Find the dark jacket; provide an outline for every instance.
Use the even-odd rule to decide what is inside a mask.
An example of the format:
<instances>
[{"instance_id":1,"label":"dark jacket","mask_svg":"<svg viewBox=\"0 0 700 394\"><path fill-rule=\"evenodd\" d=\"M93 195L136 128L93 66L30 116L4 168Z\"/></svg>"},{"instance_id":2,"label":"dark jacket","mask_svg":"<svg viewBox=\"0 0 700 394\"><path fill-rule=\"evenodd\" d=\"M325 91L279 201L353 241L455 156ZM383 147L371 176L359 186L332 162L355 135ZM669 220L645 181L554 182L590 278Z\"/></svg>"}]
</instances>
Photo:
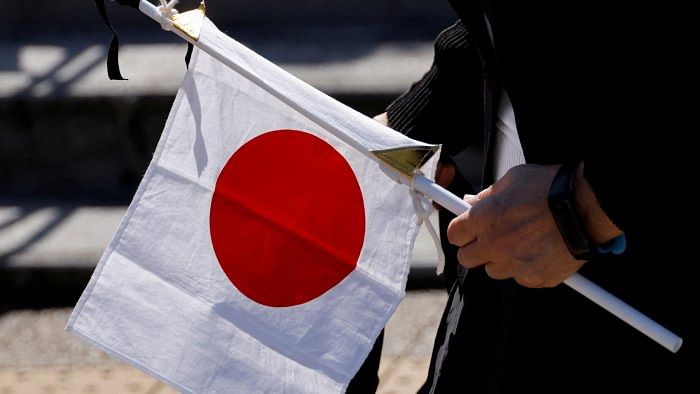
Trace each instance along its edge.
<instances>
[{"instance_id":1,"label":"dark jacket","mask_svg":"<svg viewBox=\"0 0 700 394\"><path fill-rule=\"evenodd\" d=\"M696 210L681 186L693 181L694 158L687 139L697 130L692 117L696 91L690 77L687 34L679 31L679 9L669 6L622 5L618 2L516 1L452 1L460 21L442 33L436 42L435 63L427 75L387 109L391 126L420 140L446 144L446 159L475 144L484 154L483 187L491 183L491 138L494 103L502 86L507 90L513 104L520 139L528 163L549 164L584 159L585 175L607 215L627 233L628 249L623 256L590 260L580 272L685 338L685 345L675 356L564 285L551 289L524 289L511 280L491 281L482 270L461 271L437 337L435 353L444 351L445 357L438 366L433 359L427 390L435 383L438 392L484 392L610 390L617 388L651 390L656 384L669 392L688 380L687 370L696 348L695 314L692 237L695 231L680 230L679 219L695 228ZM487 14L493 30L495 50L490 45L481 14Z\"/></svg>"}]
</instances>

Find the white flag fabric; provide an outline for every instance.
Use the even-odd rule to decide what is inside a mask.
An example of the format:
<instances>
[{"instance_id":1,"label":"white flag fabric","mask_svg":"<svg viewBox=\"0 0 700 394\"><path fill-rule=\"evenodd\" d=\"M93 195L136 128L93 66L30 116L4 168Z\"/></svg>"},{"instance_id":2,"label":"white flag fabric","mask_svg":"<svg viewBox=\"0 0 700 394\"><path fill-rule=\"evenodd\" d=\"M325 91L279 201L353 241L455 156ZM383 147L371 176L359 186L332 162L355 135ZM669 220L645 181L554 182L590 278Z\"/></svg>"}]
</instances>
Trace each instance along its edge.
<instances>
[{"instance_id":1,"label":"white flag fabric","mask_svg":"<svg viewBox=\"0 0 700 394\"><path fill-rule=\"evenodd\" d=\"M218 31L212 23L205 19L198 45L216 49L241 67L237 73L203 51L195 50L189 70L177 95L156 152L129 209L67 324L67 330L183 391L240 393L261 392L327 393L342 392L367 355L379 333L403 297L411 252L420 225L407 187L394 181L377 161L368 159L368 151L425 145L378 124L315 90ZM424 167L425 173L433 175L437 154Z\"/></svg>"}]
</instances>

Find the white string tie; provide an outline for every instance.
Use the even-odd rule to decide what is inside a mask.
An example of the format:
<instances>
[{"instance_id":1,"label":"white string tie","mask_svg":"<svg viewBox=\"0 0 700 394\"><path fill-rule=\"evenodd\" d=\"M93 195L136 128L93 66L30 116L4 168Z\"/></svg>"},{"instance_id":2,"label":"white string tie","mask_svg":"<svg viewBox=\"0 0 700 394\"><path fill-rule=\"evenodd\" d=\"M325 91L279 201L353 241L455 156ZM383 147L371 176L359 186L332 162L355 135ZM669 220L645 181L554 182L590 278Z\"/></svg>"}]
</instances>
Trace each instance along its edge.
<instances>
[{"instance_id":1,"label":"white string tie","mask_svg":"<svg viewBox=\"0 0 700 394\"><path fill-rule=\"evenodd\" d=\"M416 191L414 183L415 175L421 174L420 172L416 172L411 180L409 187L409 190L416 212L421 224L425 223L428 231L434 243L438 258L436 271L438 275L444 271L445 263L445 257L442 248L439 236L435 228L429 218L434 210L435 210L430 201L420 192Z\"/></svg>"},{"instance_id":2,"label":"white string tie","mask_svg":"<svg viewBox=\"0 0 700 394\"><path fill-rule=\"evenodd\" d=\"M177 4L179 0L160 0L160 6L158 6L158 10L164 18L161 19L161 25L162 29L168 31L172 30L172 20L173 16L179 13L178 10L174 8Z\"/></svg>"}]
</instances>

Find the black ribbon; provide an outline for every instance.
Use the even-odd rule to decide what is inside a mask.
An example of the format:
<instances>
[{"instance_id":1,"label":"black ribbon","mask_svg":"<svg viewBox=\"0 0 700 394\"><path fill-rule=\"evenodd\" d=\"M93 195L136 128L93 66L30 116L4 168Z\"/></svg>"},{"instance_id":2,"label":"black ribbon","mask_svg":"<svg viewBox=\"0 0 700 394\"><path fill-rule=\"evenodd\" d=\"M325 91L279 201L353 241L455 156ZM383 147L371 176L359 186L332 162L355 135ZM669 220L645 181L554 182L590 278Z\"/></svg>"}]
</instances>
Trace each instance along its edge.
<instances>
[{"instance_id":1,"label":"black ribbon","mask_svg":"<svg viewBox=\"0 0 700 394\"><path fill-rule=\"evenodd\" d=\"M107 64L108 76L110 80L128 80L121 75L118 58L119 48L119 41L118 36L107 14L104 0L94 0L99 13L107 26L113 34L113 36L109 46L107 57ZM127 6L138 9L140 0L112 0L123 6ZM192 44L188 43L188 47L185 59L186 66L189 66L189 63L193 48Z\"/></svg>"},{"instance_id":2,"label":"black ribbon","mask_svg":"<svg viewBox=\"0 0 700 394\"><path fill-rule=\"evenodd\" d=\"M126 80L121 74L118 61L119 41L118 36L107 15L106 8L103 0L95 0L95 3L100 14L105 23L113 34L113 36L108 49L107 62L108 76L110 80ZM139 0L116 0L119 4L129 6L138 9Z\"/></svg>"},{"instance_id":3,"label":"black ribbon","mask_svg":"<svg viewBox=\"0 0 700 394\"><path fill-rule=\"evenodd\" d=\"M189 68L189 65L191 57L193 50L193 44L192 44L188 42L187 53L186 51L185 59L186 67Z\"/></svg>"}]
</instances>

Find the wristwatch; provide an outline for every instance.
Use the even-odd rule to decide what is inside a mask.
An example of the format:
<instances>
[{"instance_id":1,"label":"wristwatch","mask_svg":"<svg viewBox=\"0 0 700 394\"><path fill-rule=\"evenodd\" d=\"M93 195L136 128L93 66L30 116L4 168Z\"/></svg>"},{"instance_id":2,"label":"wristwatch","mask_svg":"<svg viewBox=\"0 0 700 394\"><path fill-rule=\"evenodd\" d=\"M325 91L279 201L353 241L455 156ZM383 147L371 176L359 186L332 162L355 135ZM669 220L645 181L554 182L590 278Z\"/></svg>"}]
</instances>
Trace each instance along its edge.
<instances>
[{"instance_id":1,"label":"wristwatch","mask_svg":"<svg viewBox=\"0 0 700 394\"><path fill-rule=\"evenodd\" d=\"M574 184L577 171L581 161L577 161L563 164L557 172L552 182L548 195L548 204L551 212L564 241L574 258L581 260L587 260L596 255L600 254L597 246L593 241L579 212L576 205L574 190Z\"/></svg>"}]
</instances>

